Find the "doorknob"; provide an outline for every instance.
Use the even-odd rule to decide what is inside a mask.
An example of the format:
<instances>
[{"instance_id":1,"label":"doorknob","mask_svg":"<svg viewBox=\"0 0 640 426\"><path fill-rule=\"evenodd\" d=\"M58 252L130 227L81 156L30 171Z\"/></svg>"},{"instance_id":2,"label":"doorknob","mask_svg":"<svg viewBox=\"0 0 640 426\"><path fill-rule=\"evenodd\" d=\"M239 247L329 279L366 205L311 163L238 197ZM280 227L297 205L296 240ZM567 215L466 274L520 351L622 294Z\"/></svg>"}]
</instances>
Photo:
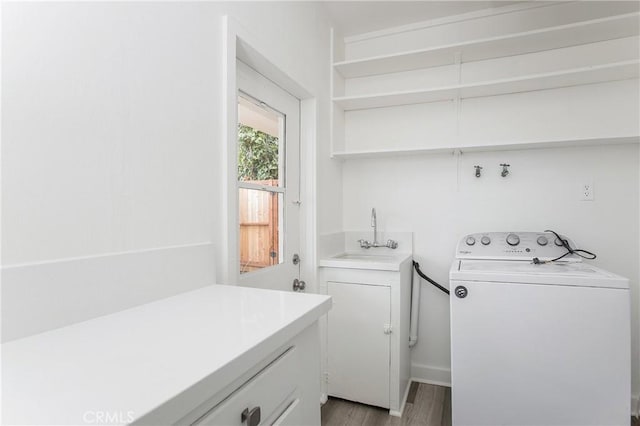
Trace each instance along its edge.
<instances>
[{"instance_id":1,"label":"doorknob","mask_svg":"<svg viewBox=\"0 0 640 426\"><path fill-rule=\"evenodd\" d=\"M304 291L306 287L306 283L296 278L293 282L293 290L297 292L299 292Z\"/></svg>"}]
</instances>

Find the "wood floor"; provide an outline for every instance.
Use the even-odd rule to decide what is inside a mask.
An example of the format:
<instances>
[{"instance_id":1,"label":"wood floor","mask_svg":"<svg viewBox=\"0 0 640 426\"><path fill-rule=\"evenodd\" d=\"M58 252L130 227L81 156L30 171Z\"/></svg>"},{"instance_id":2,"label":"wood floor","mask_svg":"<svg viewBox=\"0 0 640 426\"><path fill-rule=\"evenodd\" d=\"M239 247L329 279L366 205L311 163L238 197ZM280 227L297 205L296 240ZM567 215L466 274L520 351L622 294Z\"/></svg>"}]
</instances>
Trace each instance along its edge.
<instances>
[{"instance_id":1,"label":"wood floor","mask_svg":"<svg viewBox=\"0 0 640 426\"><path fill-rule=\"evenodd\" d=\"M439 386L413 382L410 389L402 418L390 416L386 409L356 403L335 398L329 398L328 402L322 406L322 426L447 426L451 426L451 399L450 388Z\"/></svg>"},{"instance_id":2,"label":"wood floor","mask_svg":"<svg viewBox=\"0 0 640 426\"><path fill-rule=\"evenodd\" d=\"M388 410L335 398L329 398L328 402L321 407L322 426L433 426L451 426L451 397L450 388L413 382L410 388L406 406L402 418L390 416ZM630 422L631 426L640 426L640 421L639 417L633 417Z\"/></svg>"}]
</instances>

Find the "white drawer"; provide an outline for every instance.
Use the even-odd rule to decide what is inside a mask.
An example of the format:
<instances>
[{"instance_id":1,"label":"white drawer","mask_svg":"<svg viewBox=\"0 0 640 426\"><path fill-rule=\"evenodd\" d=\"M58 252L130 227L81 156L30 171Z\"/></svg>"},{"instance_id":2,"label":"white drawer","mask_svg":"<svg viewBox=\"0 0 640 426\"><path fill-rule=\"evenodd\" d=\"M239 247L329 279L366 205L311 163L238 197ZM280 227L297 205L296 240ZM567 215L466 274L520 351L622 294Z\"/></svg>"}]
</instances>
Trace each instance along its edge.
<instances>
[{"instance_id":1,"label":"white drawer","mask_svg":"<svg viewBox=\"0 0 640 426\"><path fill-rule=\"evenodd\" d=\"M197 425L203 425L246 426L253 423L243 419L242 412L248 413L253 412L254 419L260 418L258 425L279 423L283 416L287 418L296 411L298 396L296 372L300 367L295 347L291 347L276 359L218 404L192 424ZM281 423L288 424L288 420ZM258 417L257 410L261 411Z\"/></svg>"},{"instance_id":2,"label":"white drawer","mask_svg":"<svg viewBox=\"0 0 640 426\"><path fill-rule=\"evenodd\" d=\"M295 398L284 411L272 424L272 426L298 426L302 425L301 402L299 398Z\"/></svg>"}]
</instances>

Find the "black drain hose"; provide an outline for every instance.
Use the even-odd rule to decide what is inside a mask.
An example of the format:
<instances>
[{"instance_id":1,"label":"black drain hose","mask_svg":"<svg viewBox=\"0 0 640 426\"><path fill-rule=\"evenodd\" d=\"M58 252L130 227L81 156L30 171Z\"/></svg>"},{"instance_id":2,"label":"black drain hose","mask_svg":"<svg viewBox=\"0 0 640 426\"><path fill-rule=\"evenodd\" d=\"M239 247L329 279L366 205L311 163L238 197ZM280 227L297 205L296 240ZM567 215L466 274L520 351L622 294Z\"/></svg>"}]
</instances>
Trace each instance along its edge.
<instances>
[{"instance_id":1,"label":"black drain hose","mask_svg":"<svg viewBox=\"0 0 640 426\"><path fill-rule=\"evenodd\" d=\"M450 291L446 288L436 282L424 274L420 269L419 263L415 261L413 261L413 265L415 269L419 276L428 282L436 287L440 290L448 295L450 295Z\"/></svg>"}]
</instances>

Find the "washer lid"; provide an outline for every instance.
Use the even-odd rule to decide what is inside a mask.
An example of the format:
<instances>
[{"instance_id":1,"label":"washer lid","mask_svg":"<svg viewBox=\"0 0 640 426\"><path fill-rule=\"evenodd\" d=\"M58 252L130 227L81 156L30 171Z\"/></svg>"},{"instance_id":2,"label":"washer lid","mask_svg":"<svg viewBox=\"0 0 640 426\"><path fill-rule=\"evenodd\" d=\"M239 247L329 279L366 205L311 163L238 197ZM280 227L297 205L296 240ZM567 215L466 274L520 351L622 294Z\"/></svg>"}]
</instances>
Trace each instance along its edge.
<instances>
[{"instance_id":1,"label":"washer lid","mask_svg":"<svg viewBox=\"0 0 640 426\"><path fill-rule=\"evenodd\" d=\"M450 274L450 280L477 281L503 282L590 287L617 288L629 289L628 279L601 269L584 262L565 263L534 264L527 261L497 261L475 260L459 260L454 262Z\"/></svg>"}]
</instances>

